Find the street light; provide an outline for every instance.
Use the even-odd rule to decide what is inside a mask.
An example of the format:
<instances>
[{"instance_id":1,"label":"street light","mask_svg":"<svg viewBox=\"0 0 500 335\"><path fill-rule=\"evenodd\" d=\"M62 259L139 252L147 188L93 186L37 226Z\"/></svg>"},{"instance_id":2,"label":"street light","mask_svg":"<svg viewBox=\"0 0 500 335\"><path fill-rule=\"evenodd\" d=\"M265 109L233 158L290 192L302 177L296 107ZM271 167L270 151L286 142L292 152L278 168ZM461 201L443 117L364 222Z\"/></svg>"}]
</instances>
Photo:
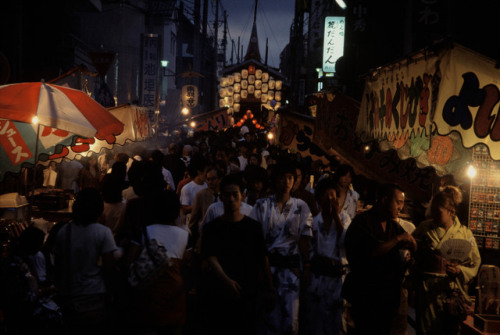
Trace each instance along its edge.
<instances>
[{"instance_id":1,"label":"street light","mask_svg":"<svg viewBox=\"0 0 500 335\"><path fill-rule=\"evenodd\" d=\"M189 109L185 107L183 109L182 107L181 113L186 116L189 114Z\"/></svg>"}]
</instances>

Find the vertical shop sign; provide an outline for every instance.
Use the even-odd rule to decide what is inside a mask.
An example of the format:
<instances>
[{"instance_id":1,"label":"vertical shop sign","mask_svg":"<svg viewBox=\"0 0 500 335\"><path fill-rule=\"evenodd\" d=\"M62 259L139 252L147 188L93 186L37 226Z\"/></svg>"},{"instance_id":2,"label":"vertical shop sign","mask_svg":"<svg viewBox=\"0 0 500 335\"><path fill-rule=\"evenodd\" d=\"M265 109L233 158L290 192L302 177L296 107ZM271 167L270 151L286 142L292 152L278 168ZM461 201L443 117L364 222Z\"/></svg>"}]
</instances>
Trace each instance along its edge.
<instances>
[{"instance_id":1,"label":"vertical shop sign","mask_svg":"<svg viewBox=\"0 0 500 335\"><path fill-rule=\"evenodd\" d=\"M335 64L338 59L343 56L344 49L345 27L345 17L329 16L325 18L324 34L323 47L323 72L331 73L335 73Z\"/></svg>"},{"instance_id":2,"label":"vertical shop sign","mask_svg":"<svg viewBox=\"0 0 500 335\"><path fill-rule=\"evenodd\" d=\"M149 111L154 111L158 109L158 98L157 100L158 93L159 61L159 38L157 34L143 34L142 39L142 79L141 84L142 90L141 102L142 106L147 107Z\"/></svg>"},{"instance_id":3,"label":"vertical shop sign","mask_svg":"<svg viewBox=\"0 0 500 335\"><path fill-rule=\"evenodd\" d=\"M182 96L183 106L189 108L194 108L197 106L198 102L198 90L197 86L193 85L184 85L182 88Z\"/></svg>"}]
</instances>

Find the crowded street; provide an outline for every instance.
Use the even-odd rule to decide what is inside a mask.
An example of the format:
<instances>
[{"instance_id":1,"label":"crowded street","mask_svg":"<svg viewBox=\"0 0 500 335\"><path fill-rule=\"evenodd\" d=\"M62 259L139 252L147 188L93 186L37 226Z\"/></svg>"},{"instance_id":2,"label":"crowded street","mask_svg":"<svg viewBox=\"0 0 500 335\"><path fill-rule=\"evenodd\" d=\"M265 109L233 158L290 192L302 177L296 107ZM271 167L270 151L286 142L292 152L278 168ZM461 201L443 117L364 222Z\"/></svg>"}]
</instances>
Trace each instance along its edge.
<instances>
[{"instance_id":1,"label":"crowded street","mask_svg":"<svg viewBox=\"0 0 500 335\"><path fill-rule=\"evenodd\" d=\"M500 5L483 0L467 7L445 1L277 0L270 1L188 0L85 0L44 2L25 0L0 4L0 200L0 335L35 334L78 334L199 335L208 334L289 335L451 335L500 334L500 162L498 106L500 99L500 45L491 42Z\"/></svg>"}]
</instances>

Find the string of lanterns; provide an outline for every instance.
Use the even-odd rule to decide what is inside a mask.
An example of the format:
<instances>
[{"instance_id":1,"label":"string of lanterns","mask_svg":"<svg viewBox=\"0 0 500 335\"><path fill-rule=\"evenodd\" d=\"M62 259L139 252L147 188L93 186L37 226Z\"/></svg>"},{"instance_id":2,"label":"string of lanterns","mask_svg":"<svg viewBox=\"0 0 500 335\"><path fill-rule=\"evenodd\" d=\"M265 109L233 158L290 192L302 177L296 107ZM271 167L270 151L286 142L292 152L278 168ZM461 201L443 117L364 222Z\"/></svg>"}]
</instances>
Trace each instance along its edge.
<instances>
[{"instance_id":1,"label":"string of lanterns","mask_svg":"<svg viewBox=\"0 0 500 335\"><path fill-rule=\"evenodd\" d=\"M245 115L236 123L235 122L234 127L241 127L248 119L253 124L256 129L264 129L264 126L260 125L256 119L254 118L254 114L250 111L252 110L247 110Z\"/></svg>"}]
</instances>

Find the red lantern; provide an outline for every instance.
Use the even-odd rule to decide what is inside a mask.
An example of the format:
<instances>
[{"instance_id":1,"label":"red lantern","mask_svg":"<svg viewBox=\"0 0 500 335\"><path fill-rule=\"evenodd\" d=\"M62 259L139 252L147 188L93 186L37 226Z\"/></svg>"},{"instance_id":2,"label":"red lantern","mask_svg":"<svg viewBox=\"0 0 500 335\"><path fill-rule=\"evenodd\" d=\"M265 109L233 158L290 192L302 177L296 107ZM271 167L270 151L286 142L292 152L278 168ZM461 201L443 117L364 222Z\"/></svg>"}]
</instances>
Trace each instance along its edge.
<instances>
[{"instance_id":1,"label":"red lantern","mask_svg":"<svg viewBox=\"0 0 500 335\"><path fill-rule=\"evenodd\" d=\"M253 65L249 65L248 70L249 74L253 74L251 75L255 74L255 66Z\"/></svg>"},{"instance_id":2,"label":"red lantern","mask_svg":"<svg viewBox=\"0 0 500 335\"><path fill-rule=\"evenodd\" d=\"M257 124L257 120L255 119L253 119L252 122L254 125Z\"/></svg>"},{"instance_id":3,"label":"red lantern","mask_svg":"<svg viewBox=\"0 0 500 335\"><path fill-rule=\"evenodd\" d=\"M251 114L251 110L247 110L246 113L247 114Z\"/></svg>"},{"instance_id":4,"label":"red lantern","mask_svg":"<svg viewBox=\"0 0 500 335\"><path fill-rule=\"evenodd\" d=\"M250 114L250 118L253 118L255 116L252 114Z\"/></svg>"},{"instance_id":5,"label":"red lantern","mask_svg":"<svg viewBox=\"0 0 500 335\"><path fill-rule=\"evenodd\" d=\"M247 117L249 116L245 115L242 117L246 120L249 118Z\"/></svg>"}]
</instances>

